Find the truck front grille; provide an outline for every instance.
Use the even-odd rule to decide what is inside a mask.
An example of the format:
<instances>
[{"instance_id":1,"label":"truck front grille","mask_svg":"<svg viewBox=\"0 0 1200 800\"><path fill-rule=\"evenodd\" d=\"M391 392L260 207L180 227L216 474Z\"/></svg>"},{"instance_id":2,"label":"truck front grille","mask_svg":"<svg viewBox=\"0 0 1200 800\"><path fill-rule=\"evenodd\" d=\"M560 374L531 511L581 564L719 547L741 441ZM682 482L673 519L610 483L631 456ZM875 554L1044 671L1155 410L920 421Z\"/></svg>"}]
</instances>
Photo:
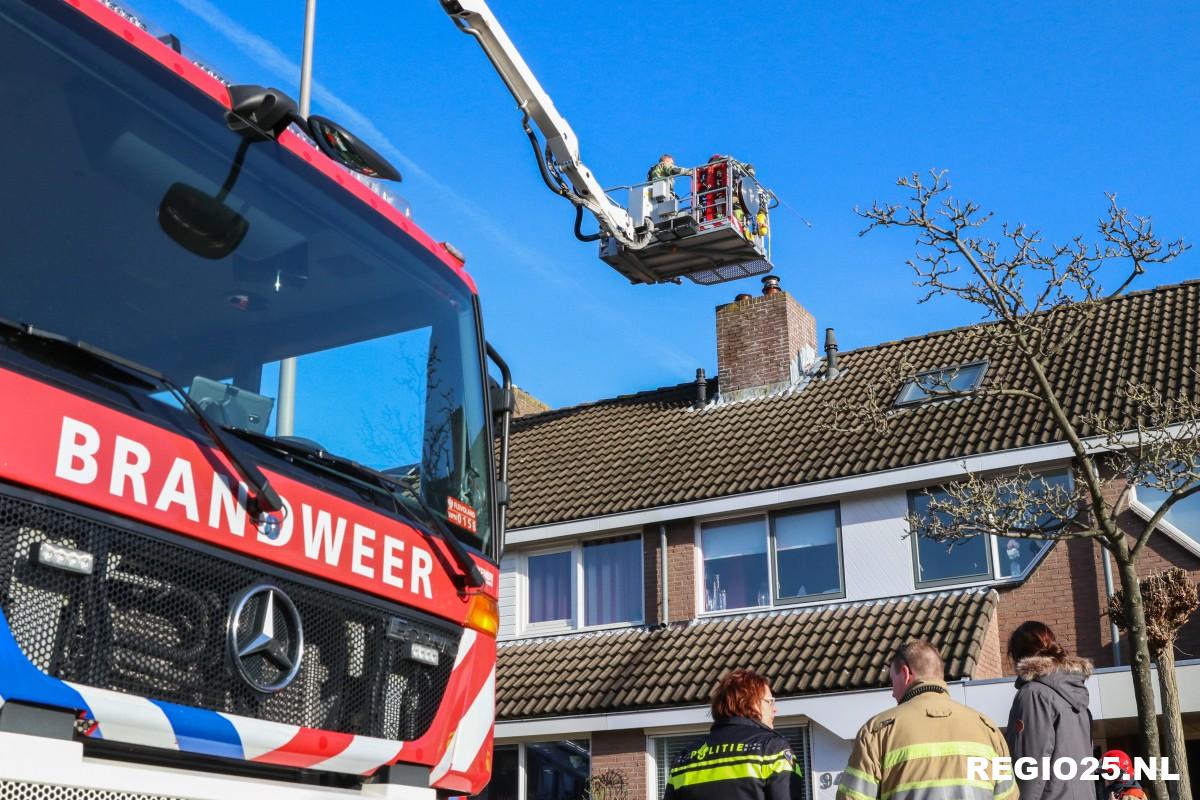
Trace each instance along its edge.
<instances>
[{"instance_id":1,"label":"truck front grille","mask_svg":"<svg viewBox=\"0 0 1200 800\"><path fill-rule=\"evenodd\" d=\"M89 788L5 780L0 780L0 796L8 800L185 800L181 797L135 793Z\"/></svg>"},{"instance_id":2,"label":"truck front grille","mask_svg":"<svg viewBox=\"0 0 1200 800\"><path fill-rule=\"evenodd\" d=\"M0 570L0 605L21 651L37 668L54 677L89 686L275 722L403 741L415 740L428 730L443 696L462 630L361 595L350 596L287 574L266 575L247 561L233 559L121 524L92 518L86 510L64 510L0 485ZM289 595L303 621L305 644L300 670L292 683L274 695L257 692L237 675L227 654L226 634L232 597L266 581ZM37 546L41 541L93 554L93 574L76 574L37 563ZM387 634L399 630L440 651L436 667L406 658L404 642Z\"/></svg>"}]
</instances>

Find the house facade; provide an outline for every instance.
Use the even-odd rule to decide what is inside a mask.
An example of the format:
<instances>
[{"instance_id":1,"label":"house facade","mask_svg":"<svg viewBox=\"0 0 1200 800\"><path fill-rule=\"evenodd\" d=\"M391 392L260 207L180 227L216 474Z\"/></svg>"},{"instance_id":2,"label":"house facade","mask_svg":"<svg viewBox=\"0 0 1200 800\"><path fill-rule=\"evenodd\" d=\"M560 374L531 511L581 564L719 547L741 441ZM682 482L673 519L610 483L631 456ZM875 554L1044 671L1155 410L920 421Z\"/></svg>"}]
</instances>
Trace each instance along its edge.
<instances>
[{"instance_id":1,"label":"house facade","mask_svg":"<svg viewBox=\"0 0 1200 800\"><path fill-rule=\"evenodd\" d=\"M716 310L718 377L519 418L512 427L510 529L501 568L501 616L494 771L489 797L522 800L576 797L590 775L619 774L630 797L660 798L667 764L677 751L708 729L707 695L719 676L737 666L768 675L779 703L776 727L791 739L805 767L808 797L830 800L857 729L867 717L891 706L886 663L899 642L926 637L942 648L953 695L1005 723L1012 694L1012 669L1003 651L1009 632L1028 618L1047 622L1068 650L1092 659L1099 671L1090 681L1097 742L1136 750L1136 722L1128 675L1128 650L1102 613L1117 578L1103 551L1091 541L1046 542L978 537L950 547L907 535L907 519L938 486L972 473L1002 474L1023 467L1048 482L1071 482L1070 451L1029 401L1013 397L936 398L896 374L943 374L966 392L987 380L1018 386L1029 380L1020 362L963 328L837 354L830 335L820 357L814 317L772 279L760 296L743 295ZM1134 293L1103 304L1051 369L1071 413L1122 410L1117 381L1137 378L1171 392L1200 396L1200 281ZM1200 580L1200 495L1175 509L1141 561L1144 574L1179 565ZM1200 660L1200 618L1184 628L1177 654L1194 774L1200 774ZM892 381L886 430L846 423L840 411ZM1135 536L1160 498L1135 487L1120 518L1123 529Z\"/></svg>"}]
</instances>

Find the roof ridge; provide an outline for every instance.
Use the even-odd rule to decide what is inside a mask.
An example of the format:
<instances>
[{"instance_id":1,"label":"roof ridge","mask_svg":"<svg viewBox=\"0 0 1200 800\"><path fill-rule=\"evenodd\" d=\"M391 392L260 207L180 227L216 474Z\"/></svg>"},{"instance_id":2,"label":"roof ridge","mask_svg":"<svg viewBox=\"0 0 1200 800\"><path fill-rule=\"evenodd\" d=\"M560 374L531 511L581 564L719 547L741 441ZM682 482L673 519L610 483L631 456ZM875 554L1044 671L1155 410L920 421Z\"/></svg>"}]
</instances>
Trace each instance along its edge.
<instances>
[{"instance_id":1,"label":"roof ridge","mask_svg":"<svg viewBox=\"0 0 1200 800\"><path fill-rule=\"evenodd\" d=\"M695 379L675 384L584 402L540 412L524 415L518 419L514 419L513 424L521 423L556 414L577 411L592 407L637 399L643 399L654 394L667 394L680 391L684 389L695 385ZM706 379L706 383L711 387L718 379L714 376Z\"/></svg>"},{"instance_id":2,"label":"roof ridge","mask_svg":"<svg viewBox=\"0 0 1200 800\"><path fill-rule=\"evenodd\" d=\"M843 356L872 351L931 338L960 333L977 328L999 324L999 320L981 321L928 332L872 344L839 352ZM1167 284L1126 292L1116 296L1100 298L1098 303L1103 304L1119 302L1141 296L1178 289L1192 285L1200 284L1200 278L1194 278L1171 284ZM1036 313L1047 313L1056 309L1050 308ZM1073 301L1078 304L1083 301Z\"/></svg>"},{"instance_id":3,"label":"roof ridge","mask_svg":"<svg viewBox=\"0 0 1200 800\"><path fill-rule=\"evenodd\" d=\"M573 412L588 408L648 397L657 394L667 394L695 385L695 380L686 380L678 383L579 403L521 416L514 424L533 421L556 414ZM998 321L979 321L949 328L931 331L876 343L840 352L841 356L863 353L931 338L956 334L979 327L998 324ZM1194 278L1171 284L1166 284L1123 293L1114 297L1101 298L1100 302L1104 304L1118 302L1137 297L1200 284L1200 278ZM715 375L705 380L711 389L718 379ZM782 391L769 397L790 393ZM731 405L735 403L729 402L721 405ZM756 396L748 399L762 399Z\"/></svg>"}]
</instances>

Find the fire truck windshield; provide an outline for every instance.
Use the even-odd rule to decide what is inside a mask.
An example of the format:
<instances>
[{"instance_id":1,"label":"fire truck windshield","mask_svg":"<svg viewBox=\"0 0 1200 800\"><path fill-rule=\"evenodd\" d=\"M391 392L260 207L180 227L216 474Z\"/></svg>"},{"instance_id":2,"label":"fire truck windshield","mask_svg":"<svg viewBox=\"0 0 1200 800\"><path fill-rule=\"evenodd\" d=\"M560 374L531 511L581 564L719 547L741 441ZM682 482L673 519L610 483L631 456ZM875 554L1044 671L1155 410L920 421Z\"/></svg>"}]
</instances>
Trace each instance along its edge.
<instances>
[{"instance_id":1,"label":"fire truck windshield","mask_svg":"<svg viewBox=\"0 0 1200 800\"><path fill-rule=\"evenodd\" d=\"M243 138L228 129L220 106L199 90L62 4L6 4L0 11L0 69L5 76L0 106L7 122L0 238L5 252L0 262L0 316L52 330L162 371L211 407L226 402L227 423L274 435L281 359L296 358L295 436L314 440L328 451L407 480L467 544L487 552L490 538L489 462L491 446L485 414L482 354L475 296L452 271L412 238L295 155L272 142L251 144L233 181L227 181ZM160 218L172 203L201 195L216 198L246 227L230 254L211 259L180 243Z\"/></svg>"}]
</instances>

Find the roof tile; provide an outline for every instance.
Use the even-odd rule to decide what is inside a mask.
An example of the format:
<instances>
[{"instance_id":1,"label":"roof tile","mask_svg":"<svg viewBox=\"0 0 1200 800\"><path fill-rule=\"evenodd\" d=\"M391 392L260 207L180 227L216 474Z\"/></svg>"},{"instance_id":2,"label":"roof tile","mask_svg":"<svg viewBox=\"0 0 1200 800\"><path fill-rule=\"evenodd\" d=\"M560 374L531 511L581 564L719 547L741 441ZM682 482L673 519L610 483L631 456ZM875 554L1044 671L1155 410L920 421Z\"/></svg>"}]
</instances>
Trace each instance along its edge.
<instances>
[{"instance_id":1,"label":"roof tile","mask_svg":"<svg viewBox=\"0 0 1200 800\"><path fill-rule=\"evenodd\" d=\"M836 381L814 381L804 389L748 401L692 409L693 382L519 418L513 421L510 456L510 527L527 527L768 489L1055 441L1055 428L1025 400L1011 396L929 403L895 410L891 434L834 431L828 427L830 400L858 398L881 383L887 371L906 359L917 369L936 369L986 357L989 361L988 379L1002 378L1010 385L1032 387L1032 378L1013 354L962 328L841 353L842 375ZM1113 390L1121 378L1137 379L1200 398L1200 378L1194 369L1200 349L1200 280L1125 295L1100 305L1082 333L1050 366L1050 378L1066 397L1069 412L1104 411L1119 417L1126 411Z\"/></svg>"},{"instance_id":2,"label":"roof tile","mask_svg":"<svg viewBox=\"0 0 1200 800\"><path fill-rule=\"evenodd\" d=\"M778 696L787 697L820 691L877 688L887 685L887 661L900 641L925 636L943 650L948 680L968 677L997 603L996 592L969 591L803 610L780 611L746 617L701 621L675 627L589 634L551 640L507 642L499 648L497 671L497 718L514 719L707 703L711 689L723 674L737 667L751 667L769 677ZM818 632L829 630L836 649ZM596 664L596 654L607 656Z\"/></svg>"}]
</instances>

